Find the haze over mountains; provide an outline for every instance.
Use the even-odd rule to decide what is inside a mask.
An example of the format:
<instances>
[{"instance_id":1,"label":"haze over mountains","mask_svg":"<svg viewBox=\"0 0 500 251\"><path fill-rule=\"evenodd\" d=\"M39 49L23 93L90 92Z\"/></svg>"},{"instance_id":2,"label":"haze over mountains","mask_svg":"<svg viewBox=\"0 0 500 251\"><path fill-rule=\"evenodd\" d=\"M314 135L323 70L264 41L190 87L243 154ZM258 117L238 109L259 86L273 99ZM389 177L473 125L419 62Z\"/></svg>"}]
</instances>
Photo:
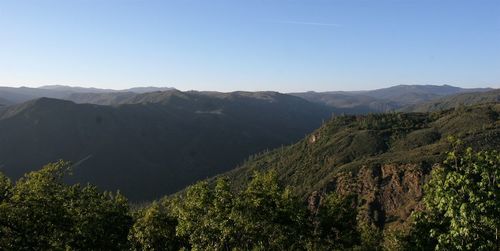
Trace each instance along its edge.
<instances>
[{"instance_id":1,"label":"haze over mountains","mask_svg":"<svg viewBox=\"0 0 500 251\"><path fill-rule=\"evenodd\" d=\"M36 88L24 87L0 87L0 104L2 104L2 99L4 104L12 104L24 102L33 99L44 97L62 99L70 99L71 94L80 93L91 93L95 94L106 93L143 93L157 91L164 91L171 90L174 88L166 87L140 87L121 90L104 89L96 88L75 87L59 85L49 85Z\"/></svg>"},{"instance_id":2,"label":"haze over mountains","mask_svg":"<svg viewBox=\"0 0 500 251\"><path fill-rule=\"evenodd\" d=\"M456 87L448 85L436 86L438 85L398 85L391 87L367 91L353 91L349 92L343 91L293 93L291 94L313 102L324 104L331 107L348 109L356 113L379 112L383 112L400 109L403 107L414 105L452 95L463 93L492 91L492 88L471 88L469 89Z\"/></svg>"},{"instance_id":3,"label":"haze over mountains","mask_svg":"<svg viewBox=\"0 0 500 251\"><path fill-rule=\"evenodd\" d=\"M400 109L401 111L410 112L428 112L441 110L453 108L461 106L465 106L477 104L492 103L496 103L500 102L500 89L496 89L490 91L484 92L480 92L464 93L453 95L447 96L422 103L411 105Z\"/></svg>"},{"instance_id":4,"label":"haze over mountains","mask_svg":"<svg viewBox=\"0 0 500 251\"><path fill-rule=\"evenodd\" d=\"M134 201L149 200L177 191L194 182L231 170L251 155L295 142L314 130L334 115L345 114L360 114L404 109L421 111L454 108L466 97L467 105L498 102L499 90L483 89L466 89L449 86L413 86L402 85L378 90L357 92L313 92L286 94L271 92L234 92L230 93L189 91L183 92L170 88L135 88L119 91L104 89L57 86L47 86L39 88L20 88L0 87L0 136L0 170L10 176L16 178L47 163L60 159L76 162L82 161L75 169L71 181L93 183L104 189L113 190L119 189ZM428 107L431 101L441 105L430 105L433 109L417 107ZM379 144L387 144L377 138L372 138Z\"/></svg>"},{"instance_id":5,"label":"haze over mountains","mask_svg":"<svg viewBox=\"0 0 500 251\"><path fill-rule=\"evenodd\" d=\"M481 92L489 91L494 89L488 88L463 88L446 85L398 85L391 87L366 91L345 91L315 92L289 93L292 95L300 97L312 102L323 104L340 109L345 109L350 112L377 112L397 109L404 106L413 105L460 93ZM9 87L0 87L0 104L13 104L22 102L37 98L44 97L62 99L73 101L79 103L85 103L102 104L106 105L123 103L123 100L139 94L151 92L174 90L172 87L138 87L121 90L77 87L58 85L48 85L37 88L21 87L17 88Z\"/></svg>"}]
</instances>

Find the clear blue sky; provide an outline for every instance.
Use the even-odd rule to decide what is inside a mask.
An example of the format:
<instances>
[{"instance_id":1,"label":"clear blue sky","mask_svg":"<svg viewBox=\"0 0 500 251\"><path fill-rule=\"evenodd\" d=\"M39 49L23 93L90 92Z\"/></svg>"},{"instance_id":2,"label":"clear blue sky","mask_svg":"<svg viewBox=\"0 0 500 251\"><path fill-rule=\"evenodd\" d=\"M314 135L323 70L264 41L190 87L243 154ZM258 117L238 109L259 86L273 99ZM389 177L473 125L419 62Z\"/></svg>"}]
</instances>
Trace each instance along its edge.
<instances>
[{"instance_id":1,"label":"clear blue sky","mask_svg":"<svg viewBox=\"0 0 500 251\"><path fill-rule=\"evenodd\" d=\"M275 0L185 0L181 1L127 0L0 0L0 85L15 86L37 86L51 84L90 86L115 89L147 85L175 87L182 90L190 89L227 91L238 90L316 91L370 89L399 84L448 84L466 87L500 87L500 0L414 0L368 0L364 1L350 0Z\"/></svg>"}]
</instances>

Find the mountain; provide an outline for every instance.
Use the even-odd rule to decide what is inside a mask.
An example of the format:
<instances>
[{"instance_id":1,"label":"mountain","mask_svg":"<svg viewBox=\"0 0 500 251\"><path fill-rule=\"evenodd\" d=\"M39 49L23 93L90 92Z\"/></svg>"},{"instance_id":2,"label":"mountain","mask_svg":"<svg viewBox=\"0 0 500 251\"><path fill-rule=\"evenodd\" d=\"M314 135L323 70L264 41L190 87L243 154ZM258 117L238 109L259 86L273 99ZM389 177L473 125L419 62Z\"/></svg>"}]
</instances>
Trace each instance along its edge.
<instances>
[{"instance_id":1,"label":"mountain","mask_svg":"<svg viewBox=\"0 0 500 251\"><path fill-rule=\"evenodd\" d=\"M477 150L484 149L500 149L500 103L483 105L431 113L394 113L335 117L297 143L289 146L279 148L267 153L252 156L241 166L225 174L231 178L237 187L247 183L255 170L272 170L276 171L282 183L290 186L294 193L314 204L322 193L332 191L342 194L354 193L358 195L358 204L363 216L381 227L398 225L405 221L412 211L421 206L422 187L433 165L442 161L450 147L448 136L455 136L462 140L465 146L470 146Z\"/></svg>"},{"instance_id":2,"label":"mountain","mask_svg":"<svg viewBox=\"0 0 500 251\"><path fill-rule=\"evenodd\" d=\"M355 94L347 92L305 92L303 93L292 93L290 94L308 100L308 101L326 105L333 108L345 113L354 114L376 112L384 112L388 111L393 110L399 107L399 104L393 101L379 99L365 95L361 94Z\"/></svg>"},{"instance_id":3,"label":"mountain","mask_svg":"<svg viewBox=\"0 0 500 251\"><path fill-rule=\"evenodd\" d=\"M400 85L387 88L365 91L359 91L343 92L339 91L331 92L314 92L290 93L290 95L296 96L312 102L328 106L340 113L357 114L362 113L383 112L400 109L407 106L414 105L435 100L450 95L469 92L481 92L491 90L487 88L477 89L467 89L445 85L440 86L432 85ZM153 92L160 92L174 90L174 88L166 87L139 87L121 90L104 89L66 86L62 85L49 85L37 88L19 87L21 88L4 87L0 87L0 98L8 100L10 104L15 104L42 97L70 100L79 103L86 103L106 105L123 104L125 100L133 99L134 94L141 94Z\"/></svg>"},{"instance_id":4,"label":"mountain","mask_svg":"<svg viewBox=\"0 0 500 251\"><path fill-rule=\"evenodd\" d=\"M402 104L413 104L425 101L428 101L436 98L459 93L472 92L478 92L492 90L489 88L463 88L446 85L398 85L391 87L368 91L354 92L379 99L384 99L393 101L398 102Z\"/></svg>"},{"instance_id":5,"label":"mountain","mask_svg":"<svg viewBox=\"0 0 500 251\"><path fill-rule=\"evenodd\" d=\"M77 87L58 85L48 85L37 88L23 87L16 88L14 87L0 87L0 98L9 101L10 104L18 104L26 101L43 97L61 99L72 100L74 99L77 103L80 99L84 103L88 100L92 101L95 100L99 100L105 103L110 103L112 101L104 101L104 98L108 97L112 99L116 96L119 98L124 95L136 94L154 91L161 91L172 90L175 88L165 87L139 87L122 90ZM122 94L127 93L129 94Z\"/></svg>"},{"instance_id":6,"label":"mountain","mask_svg":"<svg viewBox=\"0 0 500 251\"><path fill-rule=\"evenodd\" d=\"M330 117L330 111L324 107L293 96L270 92L251 93L247 92L221 93L199 92L182 92L174 90L166 92L156 92L137 95L123 103L110 106L79 104L63 100L42 98L11 106L0 111L0 170L12 178L16 178L47 163L62 159L81 163L76 166L69 181L90 182L108 190L120 190L134 201L148 200L174 192L194 182L229 170L252 154L294 142L319 126L323 119Z\"/></svg>"},{"instance_id":7,"label":"mountain","mask_svg":"<svg viewBox=\"0 0 500 251\"><path fill-rule=\"evenodd\" d=\"M489 103L496 103L500 102L500 89L496 89L491 91L483 92L463 93L461 94L453 95L441 98L431 101L402 108L401 111L410 112L428 112L448 109L455 108L466 105L473 105Z\"/></svg>"},{"instance_id":8,"label":"mountain","mask_svg":"<svg viewBox=\"0 0 500 251\"><path fill-rule=\"evenodd\" d=\"M400 109L403 107L427 102L438 99L443 97L460 93L477 92L483 92L493 90L489 88L482 88L470 89L455 87L447 85L437 86L439 85L399 85L391 87L367 91L329 92L315 92L291 93L291 94L305 99L309 101L322 104L339 109L344 109L346 113L356 113L385 112Z\"/></svg>"},{"instance_id":9,"label":"mountain","mask_svg":"<svg viewBox=\"0 0 500 251\"><path fill-rule=\"evenodd\" d=\"M65 96L65 100L74 101L72 102L79 103L95 104L102 105L114 105L121 104L133 97L137 95L137 93L129 92L111 92L109 93L73 93L66 97Z\"/></svg>"},{"instance_id":10,"label":"mountain","mask_svg":"<svg viewBox=\"0 0 500 251\"><path fill-rule=\"evenodd\" d=\"M143 93L161 91L167 91L172 90L175 88L167 87L155 87L151 86L147 87L137 87L126 89L119 90L109 89L91 88L81 87L77 87L61 85L49 85L45 86L42 86L37 89L43 89L59 91L63 91L73 93L107 93L120 92Z\"/></svg>"},{"instance_id":11,"label":"mountain","mask_svg":"<svg viewBox=\"0 0 500 251\"><path fill-rule=\"evenodd\" d=\"M116 92L116 90L108 89L93 88L81 87L77 87L61 85L46 85L36 88L37 89L50 90L62 92L75 93L101 93Z\"/></svg>"},{"instance_id":12,"label":"mountain","mask_svg":"<svg viewBox=\"0 0 500 251\"><path fill-rule=\"evenodd\" d=\"M5 106L7 106L11 104L12 102L4 98L0 97L0 107Z\"/></svg>"},{"instance_id":13,"label":"mountain","mask_svg":"<svg viewBox=\"0 0 500 251\"><path fill-rule=\"evenodd\" d=\"M34 99L41 97L58 98L62 98L68 95L70 93L63 91L59 91L44 89L35 88L21 87L17 88L11 87L0 87L0 98L2 98L10 101L13 103L19 103Z\"/></svg>"},{"instance_id":14,"label":"mountain","mask_svg":"<svg viewBox=\"0 0 500 251\"><path fill-rule=\"evenodd\" d=\"M151 87L137 87L123 90L121 90L125 92L142 93L154 92L165 91L173 90L176 88L168 87L155 87L149 86Z\"/></svg>"}]
</instances>

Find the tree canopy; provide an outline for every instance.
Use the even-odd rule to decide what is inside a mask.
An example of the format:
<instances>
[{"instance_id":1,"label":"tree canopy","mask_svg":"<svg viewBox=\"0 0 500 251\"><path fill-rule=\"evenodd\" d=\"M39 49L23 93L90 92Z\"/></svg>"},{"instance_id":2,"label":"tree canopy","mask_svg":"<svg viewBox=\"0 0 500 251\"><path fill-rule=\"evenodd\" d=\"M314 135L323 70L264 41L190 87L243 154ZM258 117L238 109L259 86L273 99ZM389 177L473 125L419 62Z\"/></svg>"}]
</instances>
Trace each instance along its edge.
<instances>
[{"instance_id":1,"label":"tree canopy","mask_svg":"<svg viewBox=\"0 0 500 251\"><path fill-rule=\"evenodd\" d=\"M132 209L126 199L118 193L103 192L93 185L69 185L64 182L64 177L71 169L71 163L61 161L44 166L41 170L29 173L13 183L0 172L0 250L234 250L382 250L382 240L394 237L361 220L357 211L361 200L354 194L320 193L318 204L312 207L291 192L290 188L280 183L276 171L254 172L247 185L242 187L234 186L227 177L220 177L213 182L201 181L189 187L182 193L156 201L138 209ZM500 155L498 151L484 151L474 152L469 148L463 152L457 151L449 152L446 161L433 169L424 190L424 210L413 214L413 220L408 231L396 234L395 242L383 247L389 250L499 250L498 231L500 224L500 183Z\"/></svg>"},{"instance_id":2,"label":"tree canopy","mask_svg":"<svg viewBox=\"0 0 500 251\"><path fill-rule=\"evenodd\" d=\"M424 197L425 211L414 214L414 222L410 234L404 238L405 249L427 250L431 249L442 250L500 250L499 232L500 222L500 155L498 151L483 151L475 152L469 147L462 153L455 151L449 153L446 161L441 166L434 168L430 181L426 184Z\"/></svg>"}]
</instances>

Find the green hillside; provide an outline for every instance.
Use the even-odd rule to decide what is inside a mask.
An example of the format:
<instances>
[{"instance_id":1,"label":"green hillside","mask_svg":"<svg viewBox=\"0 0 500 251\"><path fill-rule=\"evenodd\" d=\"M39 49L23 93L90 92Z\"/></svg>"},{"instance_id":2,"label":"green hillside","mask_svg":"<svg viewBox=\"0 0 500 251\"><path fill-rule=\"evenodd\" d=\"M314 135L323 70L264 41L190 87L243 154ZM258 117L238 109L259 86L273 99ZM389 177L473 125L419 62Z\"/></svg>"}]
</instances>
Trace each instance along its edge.
<instances>
[{"instance_id":1,"label":"green hillside","mask_svg":"<svg viewBox=\"0 0 500 251\"><path fill-rule=\"evenodd\" d=\"M311 194L335 191L342 194L355 193L361 196L360 205L365 211L364 216L369 218L380 226L404 221L419 204L422 193L422 185L433 165L442 161L446 153L450 148L448 136L458 137L467 145L477 149L500 149L500 104L477 106L431 113L393 113L358 116L338 116L327 122L317 130L296 144L251 157L240 167L226 174L239 186L244 185L255 170L275 170L283 183L290 186L293 192L305 199L312 199Z\"/></svg>"}]
</instances>

